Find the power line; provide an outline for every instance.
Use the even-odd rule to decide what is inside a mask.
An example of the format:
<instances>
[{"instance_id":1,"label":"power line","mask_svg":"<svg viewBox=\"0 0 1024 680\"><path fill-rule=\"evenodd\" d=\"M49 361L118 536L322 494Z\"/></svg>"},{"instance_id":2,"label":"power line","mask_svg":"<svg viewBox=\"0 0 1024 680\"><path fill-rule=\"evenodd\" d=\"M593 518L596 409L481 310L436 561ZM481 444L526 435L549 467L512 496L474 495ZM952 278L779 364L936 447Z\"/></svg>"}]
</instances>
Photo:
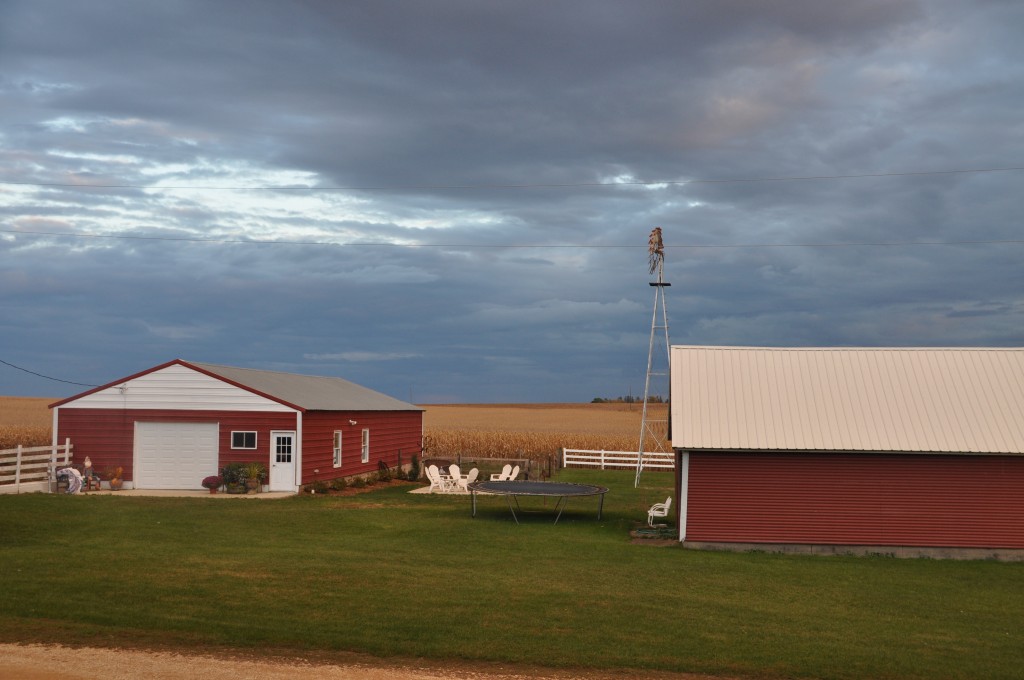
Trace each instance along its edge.
<instances>
[{"instance_id":1,"label":"power line","mask_svg":"<svg viewBox=\"0 0 1024 680\"><path fill-rule=\"evenodd\" d=\"M48 376L36 372L10 363L1 359L0 358L0 363L20 371L49 380L80 386L89 387L98 387L98 385L81 383Z\"/></svg>"},{"instance_id":2,"label":"power line","mask_svg":"<svg viewBox=\"0 0 1024 680\"><path fill-rule=\"evenodd\" d=\"M355 248L437 248L470 249L630 249L648 248L643 245L606 244L535 244L427 243L355 242L237 239L222 239L191 237L153 236L118 234L77 233L0 229L0 233L23 235L80 238L175 242L239 245L281 245ZM998 239L994 240L837 242L759 243L729 244L696 244L664 245L665 249L679 250L726 249L883 247L950 246L981 245L1024 245L1024 239Z\"/></svg>"},{"instance_id":3,"label":"power line","mask_svg":"<svg viewBox=\"0 0 1024 680\"><path fill-rule=\"evenodd\" d=\"M628 186L656 186L660 185L679 186L691 184L717 184L830 180L851 179L932 176L1019 171L1024 170L1022 167L998 167L928 171L917 171L882 173L734 178L697 178L681 180L651 180L561 183L522 183L405 185L306 186L268 185L246 186L172 185L160 186L137 184L87 184L68 182L1 181L0 185L37 187L42 188L107 189L128 189L158 191L189 190L218 191L297 191L320 192L369 191L483 190L613 187Z\"/></svg>"}]
</instances>

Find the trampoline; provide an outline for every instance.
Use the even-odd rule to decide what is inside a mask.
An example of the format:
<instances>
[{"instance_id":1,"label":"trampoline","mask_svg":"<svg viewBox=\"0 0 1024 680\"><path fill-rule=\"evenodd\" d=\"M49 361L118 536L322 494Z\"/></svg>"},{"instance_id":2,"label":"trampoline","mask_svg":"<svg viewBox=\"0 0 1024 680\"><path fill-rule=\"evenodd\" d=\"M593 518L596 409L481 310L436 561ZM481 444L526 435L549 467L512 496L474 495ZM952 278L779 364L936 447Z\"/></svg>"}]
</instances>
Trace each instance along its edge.
<instances>
[{"instance_id":1,"label":"trampoline","mask_svg":"<svg viewBox=\"0 0 1024 680\"><path fill-rule=\"evenodd\" d=\"M605 487L583 484L562 482L524 481L513 480L501 481L489 481L484 480L474 482L468 485L472 500L472 516L476 517L477 493L505 496L514 519L519 524L516 508L522 511L519 505L518 497L527 496L559 498L554 508L557 512L554 523L557 523L567 503L567 499L573 497L599 496L598 513L597 517L599 521L602 515L604 495L609 490Z\"/></svg>"}]
</instances>

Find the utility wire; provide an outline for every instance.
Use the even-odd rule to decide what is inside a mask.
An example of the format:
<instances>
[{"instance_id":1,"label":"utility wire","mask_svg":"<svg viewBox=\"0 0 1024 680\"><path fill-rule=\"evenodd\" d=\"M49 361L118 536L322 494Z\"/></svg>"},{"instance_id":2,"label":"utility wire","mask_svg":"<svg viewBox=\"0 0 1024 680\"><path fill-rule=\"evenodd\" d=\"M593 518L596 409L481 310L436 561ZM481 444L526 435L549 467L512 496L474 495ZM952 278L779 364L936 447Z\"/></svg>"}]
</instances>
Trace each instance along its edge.
<instances>
[{"instance_id":1,"label":"utility wire","mask_svg":"<svg viewBox=\"0 0 1024 680\"><path fill-rule=\"evenodd\" d=\"M98 387L98 385L81 383L48 376L33 371L10 363L1 359L0 358L0 363L20 371L39 377L58 382L87 387Z\"/></svg>"},{"instance_id":2,"label":"utility wire","mask_svg":"<svg viewBox=\"0 0 1024 680\"><path fill-rule=\"evenodd\" d=\"M945 170L855 174L733 178L698 178L681 180L617 181L595 182L557 183L458 184L420 185L307 186L268 185L256 186L228 186L174 185L160 186L137 184L87 184L67 182L0 181L0 185L52 188L96 189L128 189L158 191L186 190L223 191L300 191L323 192L364 191L460 190L531 189L670 185L748 183L899 177L932 176L1019 171L1024 170L1023 166Z\"/></svg>"}]
</instances>

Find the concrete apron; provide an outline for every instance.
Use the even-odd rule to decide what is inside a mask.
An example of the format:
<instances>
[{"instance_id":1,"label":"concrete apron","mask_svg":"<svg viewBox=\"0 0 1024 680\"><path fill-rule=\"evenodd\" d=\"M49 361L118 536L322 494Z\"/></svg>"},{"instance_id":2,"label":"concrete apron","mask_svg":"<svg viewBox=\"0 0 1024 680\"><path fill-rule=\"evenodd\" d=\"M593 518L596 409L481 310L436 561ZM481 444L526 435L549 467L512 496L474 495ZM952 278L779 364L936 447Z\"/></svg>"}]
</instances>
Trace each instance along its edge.
<instances>
[{"instance_id":1,"label":"concrete apron","mask_svg":"<svg viewBox=\"0 0 1024 680\"><path fill-rule=\"evenodd\" d=\"M207 490L169 490L147 489L124 489L113 491L106 489L101 490L83 491L75 495L106 495L142 497L186 497L223 499L256 499L269 500L289 497L295 495L295 492L264 492L253 494L229 494L222 491L212 494Z\"/></svg>"}]
</instances>

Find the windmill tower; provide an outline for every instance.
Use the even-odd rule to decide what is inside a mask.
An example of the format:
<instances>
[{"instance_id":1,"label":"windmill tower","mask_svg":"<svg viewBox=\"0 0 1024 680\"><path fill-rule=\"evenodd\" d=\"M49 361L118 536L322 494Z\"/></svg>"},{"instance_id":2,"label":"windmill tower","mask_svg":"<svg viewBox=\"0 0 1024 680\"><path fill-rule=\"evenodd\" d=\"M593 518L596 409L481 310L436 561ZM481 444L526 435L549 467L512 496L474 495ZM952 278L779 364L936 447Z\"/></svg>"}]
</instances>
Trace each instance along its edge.
<instances>
[{"instance_id":1,"label":"windmill tower","mask_svg":"<svg viewBox=\"0 0 1024 680\"><path fill-rule=\"evenodd\" d=\"M660 386L665 388L664 396L668 396L669 356L669 337L667 315L665 301L665 289L671 285L663 280L664 261L664 246L662 238L662 229L659 227L652 230L649 239L649 274L657 274L657 281L649 284L655 291L650 336L649 350L643 402L642 419L635 482L635 487L639 486L640 477L643 470L645 447L649 440L653 451L664 452L668 431L668 410L663 417L655 417L649 408L653 377L656 387ZM663 337L663 348L658 345L658 340ZM660 363L664 357L664 365Z\"/></svg>"}]
</instances>

